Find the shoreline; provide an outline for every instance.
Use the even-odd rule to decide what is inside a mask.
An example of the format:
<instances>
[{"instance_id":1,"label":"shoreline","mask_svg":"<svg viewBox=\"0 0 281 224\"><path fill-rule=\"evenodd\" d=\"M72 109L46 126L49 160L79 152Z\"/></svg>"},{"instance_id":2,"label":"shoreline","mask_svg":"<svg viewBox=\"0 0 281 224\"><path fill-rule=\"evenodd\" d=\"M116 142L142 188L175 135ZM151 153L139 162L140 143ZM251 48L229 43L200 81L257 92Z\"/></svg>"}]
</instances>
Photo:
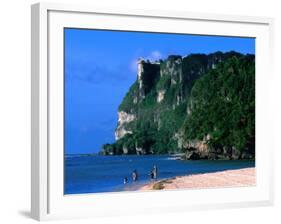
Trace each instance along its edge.
<instances>
[{"instance_id":1,"label":"shoreline","mask_svg":"<svg viewBox=\"0 0 281 224\"><path fill-rule=\"evenodd\" d=\"M244 168L240 169L236 169L207 173L199 174L193 174L181 176L174 177L161 180L146 184L137 190L143 191L156 190L163 190L186 189L193 189L208 188L231 187L237 187L254 186L256 183L256 179L255 168Z\"/></svg>"}]
</instances>

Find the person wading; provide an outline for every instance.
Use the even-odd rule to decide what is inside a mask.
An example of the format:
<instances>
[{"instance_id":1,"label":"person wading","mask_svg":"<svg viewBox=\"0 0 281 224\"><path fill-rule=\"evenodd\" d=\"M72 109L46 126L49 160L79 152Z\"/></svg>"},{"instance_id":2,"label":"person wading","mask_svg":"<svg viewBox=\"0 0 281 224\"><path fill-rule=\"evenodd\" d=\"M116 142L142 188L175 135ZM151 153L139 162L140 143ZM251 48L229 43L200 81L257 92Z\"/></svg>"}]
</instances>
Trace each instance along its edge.
<instances>
[{"instance_id":1,"label":"person wading","mask_svg":"<svg viewBox=\"0 0 281 224\"><path fill-rule=\"evenodd\" d=\"M132 173L132 178L134 182L138 180L138 175L137 170L134 170Z\"/></svg>"},{"instance_id":2,"label":"person wading","mask_svg":"<svg viewBox=\"0 0 281 224\"><path fill-rule=\"evenodd\" d=\"M123 184L127 184L128 183L128 179L129 178L125 177L123 182L125 183Z\"/></svg>"},{"instance_id":3,"label":"person wading","mask_svg":"<svg viewBox=\"0 0 281 224\"><path fill-rule=\"evenodd\" d=\"M158 173L158 169L156 165L154 165L152 171L153 175L153 179L157 179Z\"/></svg>"}]
</instances>

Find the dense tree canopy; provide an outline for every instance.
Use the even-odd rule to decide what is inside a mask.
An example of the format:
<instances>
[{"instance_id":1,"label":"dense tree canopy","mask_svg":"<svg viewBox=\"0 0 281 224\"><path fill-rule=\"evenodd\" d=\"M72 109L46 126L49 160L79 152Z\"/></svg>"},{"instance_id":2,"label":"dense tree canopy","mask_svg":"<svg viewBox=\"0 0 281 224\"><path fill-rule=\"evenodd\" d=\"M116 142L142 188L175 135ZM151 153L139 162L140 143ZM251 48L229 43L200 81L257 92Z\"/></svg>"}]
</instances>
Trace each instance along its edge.
<instances>
[{"instance_id":1,"label":"dense tree canopy","mask_svg":"<svg viewBox=\"0 0 281 224\"><path fill-rule=\"evenodd\" d=\"M229 147L234 147L239 150L247 149L254 150L255 138L255 66L253 56L238 57L233 57L222 63L218 64L218 66L197 80L192 89L189 105L191 112L190 116L187 116L183 127L186 139L203 139L206 135L210 135L208 143L215 148L220 148L224 146Z\"/></svg>"}]
</instances>

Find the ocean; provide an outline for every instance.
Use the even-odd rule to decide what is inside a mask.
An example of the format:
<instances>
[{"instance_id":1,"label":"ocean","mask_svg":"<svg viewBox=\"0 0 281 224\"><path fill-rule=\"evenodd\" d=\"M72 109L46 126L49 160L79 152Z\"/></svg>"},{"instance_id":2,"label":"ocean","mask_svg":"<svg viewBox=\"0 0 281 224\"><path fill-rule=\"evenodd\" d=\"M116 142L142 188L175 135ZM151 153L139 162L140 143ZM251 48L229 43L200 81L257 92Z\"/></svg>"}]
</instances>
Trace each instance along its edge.
<instances>
[{"instance_id":1,"label":"ocean","mask_svg":"<svg viewBox=\"0 0 281 224\"><path fill-rule=\"evenodd\" d=\"M216 161L204 160L190 161L179 160L175 157L167 155L147 155L139 156L135 155L119 156L78 155L66 155L64 165L64 194L71 194L94 193L109 192L132 191L136 190L141 186L147 183L151 182L149 174L155 164L158 169L158 175L157 180L178 176L192 174L205 173L244 168L255 167L255 161L237 160L214 160ZM136 169L139 177L137 182L132 182L132 172ZM128 177L128 183L124 185L124 178Z\"/></svg>"}]
</instances>

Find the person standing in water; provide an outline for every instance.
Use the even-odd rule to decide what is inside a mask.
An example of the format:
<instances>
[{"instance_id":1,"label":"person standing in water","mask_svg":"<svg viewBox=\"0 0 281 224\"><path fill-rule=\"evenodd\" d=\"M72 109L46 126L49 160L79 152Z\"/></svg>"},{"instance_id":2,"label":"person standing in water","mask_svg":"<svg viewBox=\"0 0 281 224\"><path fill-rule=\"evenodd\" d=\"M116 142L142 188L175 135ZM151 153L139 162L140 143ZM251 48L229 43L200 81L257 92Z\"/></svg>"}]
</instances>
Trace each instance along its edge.
<instances>
[{"instance_id":1,"label":"person standing in water","mask_svg":"<svg viewBox=\"0 0 281 224\"><path fill-rule=\"evenodd\" d=\"M154 165L152 171L153 175L153 179L157 179L158 173L158 169L156 165Z\"/></svg>"},{"instance_id":2,"label":"person standing in water","mask_svg":"<svg viewBox=\"0 0 281 224\"><path fill-rule=\"evenodd\" d=\"M127 184L128 182L128 178L126 176L124 179L124 184Z\"/></svg>"},{"instance_id":3,"label":"person standing in water","mask_svg":"<svg viewBox=\"0 0 281 224\"><path fill-rule=\"evenodd\" d=\"M138 180L138 175L137 170L134 170L132 173L132 178L134 182Z\"/></svg>"}]
</instances>

